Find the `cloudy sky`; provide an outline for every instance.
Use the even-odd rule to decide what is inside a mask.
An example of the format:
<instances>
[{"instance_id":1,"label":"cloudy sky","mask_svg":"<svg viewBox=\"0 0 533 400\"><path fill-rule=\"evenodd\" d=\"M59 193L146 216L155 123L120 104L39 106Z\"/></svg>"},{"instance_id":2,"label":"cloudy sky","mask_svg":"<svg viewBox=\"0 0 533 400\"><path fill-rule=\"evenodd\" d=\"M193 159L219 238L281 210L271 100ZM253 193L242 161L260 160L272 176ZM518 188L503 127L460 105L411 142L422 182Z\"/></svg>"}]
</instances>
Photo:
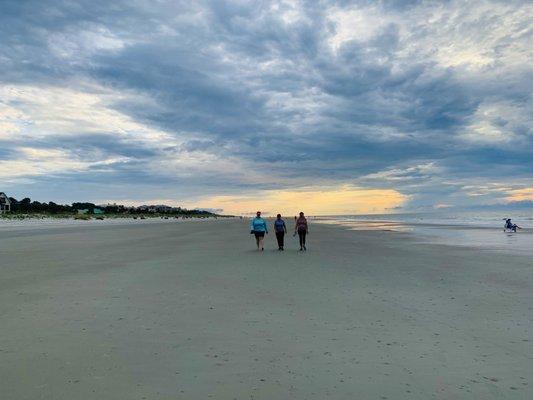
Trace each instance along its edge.
<instances>
[{"instance_id":1,"label":"cloudy sky","mask_svg":"<svg viewBox=\"0 0 533 400\"><path fill-rule=\"evenodd\" d=\"M15 197L60 202L87 200L96 202L161 203L217 208L232 212L308 210L312 214L411 211L509 204L533 204L533 3L528 1L330 1L154 1L0 0L0 189Z\"/></svg>"}]
</instances>

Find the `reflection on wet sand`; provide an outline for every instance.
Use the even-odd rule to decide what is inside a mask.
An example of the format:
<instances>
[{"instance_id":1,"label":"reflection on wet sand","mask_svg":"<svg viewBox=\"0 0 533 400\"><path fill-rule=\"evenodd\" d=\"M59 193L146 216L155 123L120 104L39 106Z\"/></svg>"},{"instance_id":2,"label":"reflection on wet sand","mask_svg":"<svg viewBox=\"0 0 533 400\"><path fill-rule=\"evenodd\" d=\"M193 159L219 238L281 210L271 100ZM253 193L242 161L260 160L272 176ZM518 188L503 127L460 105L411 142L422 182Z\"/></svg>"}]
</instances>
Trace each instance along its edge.
<instances>
[{"instance_id":1,"label":"reflection on wet sand","mask_svg":"<svg viewBox=\"0 0 533 400\"><path fill-rule=\"evenodd\" d=\"M411 232L414 228L403 222L393 221L365 221L351 220L333 219L322 218L320 219L316 219L315 222L340 225L349 229L354 230L359 230L363 231L372 230L384 231L405 232Z\"/></svg>"},{"instance_id":2,"label":"reflection on wet sand","mask_svg":"<svg viewBox=\"0 0 533 400\"><path fill-rule=\"evenodd\" d=\"M365 215L361 220L353 217L340 217L318 218L314 221L320 223L333 224L357 231L383 231L402 232L412 234L418 243L432 243L473 247L483 250L491 250L528 255L533 255L533 232L532 228L526 228L516 233L503 232L501 228L496 225L492 227L488 226L429 222L411 221L371 220Z\"/></svg>"}]
</instances>

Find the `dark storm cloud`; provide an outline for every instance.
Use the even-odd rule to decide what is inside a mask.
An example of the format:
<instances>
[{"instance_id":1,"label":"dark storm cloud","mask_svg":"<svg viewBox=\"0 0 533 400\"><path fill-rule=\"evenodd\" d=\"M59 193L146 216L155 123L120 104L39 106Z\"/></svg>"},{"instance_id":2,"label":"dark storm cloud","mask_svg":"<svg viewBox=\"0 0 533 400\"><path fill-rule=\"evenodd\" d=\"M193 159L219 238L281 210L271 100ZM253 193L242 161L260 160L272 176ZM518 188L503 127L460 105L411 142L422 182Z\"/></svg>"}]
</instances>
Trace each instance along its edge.
<instances>
[{"instance_id":1,"label":"dark storm cloud","mask_svg":"<svg viewBox=\"0 0 533 400\"><path fill-rule=\"evenodd\" d=\"M117 136L114 132L73 132L69 135L49 135L33 140L30 132L18 140L7 140L0 159L16 158L16 147L60 149L92 165L85 173L90 182L117 180L148 185L178 182L192 189L194 180L145 166L200 153L211 157L258 168L257 173L271 170L270 181L256 181L256 188L327 181L390 187L390 171L404 171L406 183L414 178L436 199L443 180L491 180L514 179L517 184L529 184L533 167L531 115L531 47L527 43L527 21L516 2L479 2L479 7L463 7L457 2L394 1L390 2L347 1L294 2L295 7L279 2L137 2L5 1L0 4L0 82L5 85L53 86L85 91L90 87L125 94L105 103L106 107L167 136L159 144ZM197 166L193 170L197 179L203 179L210 190L255 187L237 175L214 168L203 170ZM426 174L417 175L416 166L431 163L439 166ZM404 193L413 190L408 184L396 179L393 186ZM456 30L464 30L458 51L453 47ZM334 16L339 14L355 20L346 27ZM487 27L501 20L499 37ZM124 157L119 161L97 163L101 158ZM68 179L68 170L53 179ZM17 100L6 101L10 107L18 108ZM430 23L429 17L441 19Z\"/></svg>"}]
</instances>

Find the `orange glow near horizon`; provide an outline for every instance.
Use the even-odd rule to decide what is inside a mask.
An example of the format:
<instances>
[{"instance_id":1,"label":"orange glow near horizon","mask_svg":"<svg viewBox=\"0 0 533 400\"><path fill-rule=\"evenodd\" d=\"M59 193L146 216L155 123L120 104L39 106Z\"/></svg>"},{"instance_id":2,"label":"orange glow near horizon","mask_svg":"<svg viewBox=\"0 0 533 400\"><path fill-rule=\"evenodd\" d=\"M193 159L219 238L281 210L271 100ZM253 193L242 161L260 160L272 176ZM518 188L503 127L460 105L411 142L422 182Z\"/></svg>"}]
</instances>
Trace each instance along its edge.
<instances>
[{"instance_id":1,"label":"orange glow near horizon","mask_svg":"<svg viewBox=\"0 0 533 400\"><path fill-rule=\"evenodd\" d=\"M533 201L533 187L531 188L527 188L512 190L508 191L505 200L509 202L529 201Z\"/></svg>"},{"instance_id":2,"label":"orange glow near horizon","mask_svg":"<svg viewBox=\"0 0 533 400\"><path fill-rule=\"evenodd\" d=\"M215 196L203 199L202 204L211 208L222 209L225 214L241 215L254 214L258 209L266 215L274 215L278 213L288 216L296 215L300 210L309 215L329 215L385 213L396 207L403 205L408 197L393 189L368 189L350 186L343 186L339 188L330 189L280 190L266 190L257 195L225 196Z\"/></svg>"}]
</instances>

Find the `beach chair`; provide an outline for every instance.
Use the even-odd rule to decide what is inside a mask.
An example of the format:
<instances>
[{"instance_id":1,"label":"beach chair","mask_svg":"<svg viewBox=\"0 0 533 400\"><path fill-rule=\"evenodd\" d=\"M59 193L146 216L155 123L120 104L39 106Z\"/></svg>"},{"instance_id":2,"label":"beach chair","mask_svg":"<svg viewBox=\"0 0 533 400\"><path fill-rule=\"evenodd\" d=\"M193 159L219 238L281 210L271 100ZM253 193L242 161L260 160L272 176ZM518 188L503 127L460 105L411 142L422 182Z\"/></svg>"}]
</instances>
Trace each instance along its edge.
<instances>
[{"instance_id":1,"label":"beach chair","mask_svg":"<svg viewBox=\"0 0 533 400\"><path fill-rule=\"evenodd\" d=\"M512 220L509 218L505 218L504 221L505 221L504 228L504 232L512 232L516 233L517 231L517 229L522 229L516 224L512 223Z\"/></svg>"}]
</instances>

